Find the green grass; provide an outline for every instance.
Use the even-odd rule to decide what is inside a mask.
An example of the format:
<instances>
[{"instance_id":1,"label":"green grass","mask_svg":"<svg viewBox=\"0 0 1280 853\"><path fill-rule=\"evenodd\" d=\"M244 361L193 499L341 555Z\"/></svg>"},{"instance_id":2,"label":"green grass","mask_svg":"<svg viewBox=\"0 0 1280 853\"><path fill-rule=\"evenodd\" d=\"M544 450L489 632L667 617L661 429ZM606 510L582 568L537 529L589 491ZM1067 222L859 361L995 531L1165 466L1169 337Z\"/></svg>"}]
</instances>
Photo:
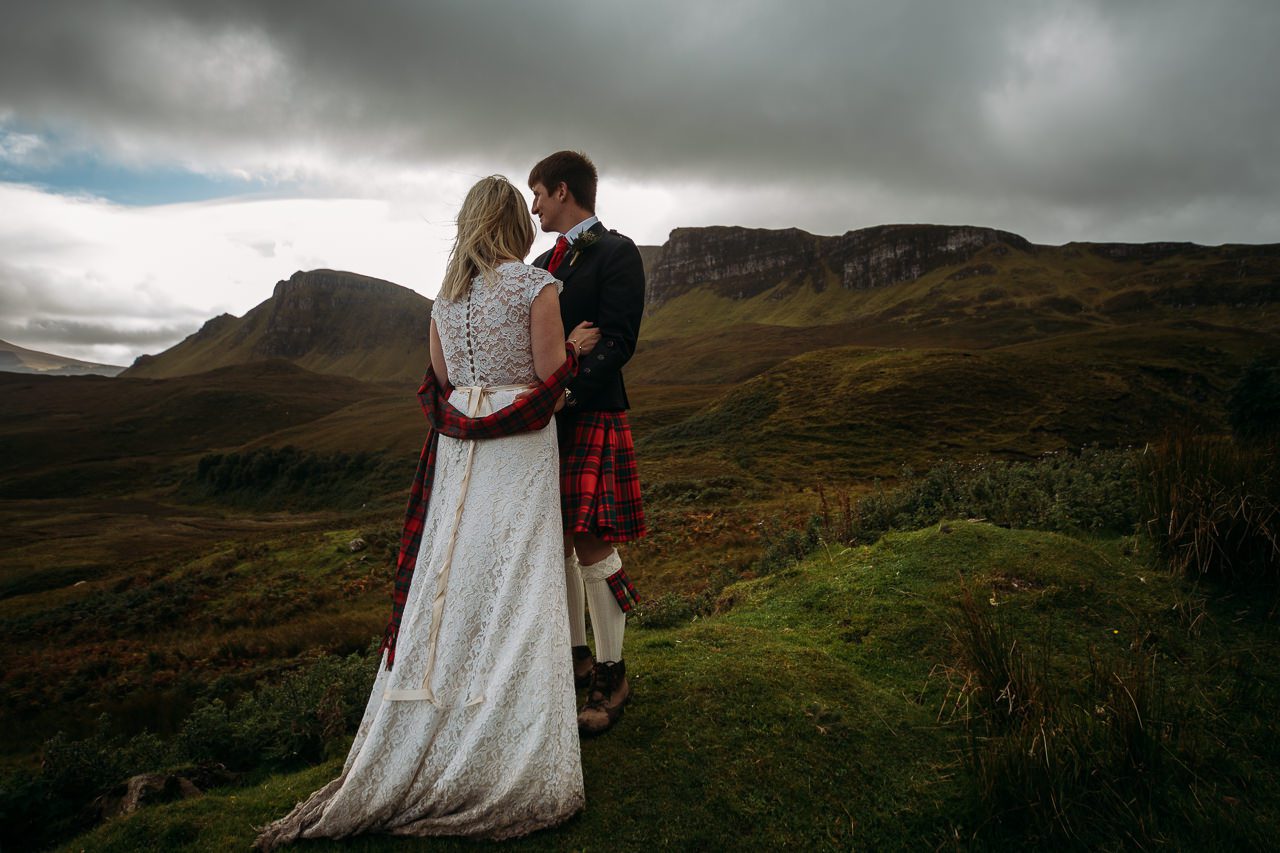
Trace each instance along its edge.
<instances>
[{"instance_id":1,"label":"green grass","mask_svg":"<svg viewBox=\"0 0 1280 853\"><path fill-rule=\"evenodd\" d=\"M975 795L975 779L963 758L969 732L954 708L953 674L962 658L953 633L962 583L982 592L980 602L1025 643L1050 643L1050 674L1087 703L1091 660L1121 655L1136 641L1158 650L1160 675L1181 740L1166 742L1175 770L1157 781L1148 824L1122 829L1075 814L1078 835L1058 842L1120 850L1133 839L1187 850L1263 845L1280 827L1277 737L1269 728L1280 664L1274 629L1245 602L1197 602L1203 616L1191 623L1183 581L1152 569L1131 538L1085 539L950 519L939 526L888 535L873 546L823 549L798 566L724 589L720 613L676 628L629 631L628 656L636 697L616 732L583 744L588 809L568 825L504 847L535 850L594 849L603 843L622 850L670 846L682 849L896 849L996 847L1019 842ZM244 849L253 838L252 827L278 816L339 772L343 747L326 764L185 802L151 807L68 842L65 850ZM308 843L301 849L404 850L407 842L373 836L342 843ZM442 839L432 849L474 849L485 846Z\"/></svg>"}]
</instances>

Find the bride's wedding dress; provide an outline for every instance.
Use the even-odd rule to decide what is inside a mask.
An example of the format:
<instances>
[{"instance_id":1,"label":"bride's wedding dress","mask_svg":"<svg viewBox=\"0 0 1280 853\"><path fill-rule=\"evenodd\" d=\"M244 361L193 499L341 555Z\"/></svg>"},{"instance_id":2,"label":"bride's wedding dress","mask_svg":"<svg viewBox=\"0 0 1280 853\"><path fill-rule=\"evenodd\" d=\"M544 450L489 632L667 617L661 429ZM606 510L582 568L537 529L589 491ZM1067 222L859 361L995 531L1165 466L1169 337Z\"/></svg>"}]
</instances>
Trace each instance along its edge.
<instances>
[{"instance_id":1,"label":"bride's wedding dress","mask_svg":"<svg viewBox=\"0 0 1280 853\"><path fill-rule=\"evenodd\" d=\"M476 442L467 478L469 442L439 435L434 482L413 578L403 612L392 670L386 670L384 652L368 704L340 776L265 828L255 844L266 850L295 838L340 837L369 831L413 836L462 835L496 839L516 836L560 823L584 807L584 797L565 597L555 421L541 430ZM501 265L494 280L477 277L465 298L452 302L437 300L432 309L454 390L448 404L481 416L509 404L520 387L536 381L530 339L530 304L543 287L558 283L549 273L519 262ZM437 601L441 602L438 632L431 631ZM453 539L445 582L439 583Z\"/></svg>"}]
</instances>

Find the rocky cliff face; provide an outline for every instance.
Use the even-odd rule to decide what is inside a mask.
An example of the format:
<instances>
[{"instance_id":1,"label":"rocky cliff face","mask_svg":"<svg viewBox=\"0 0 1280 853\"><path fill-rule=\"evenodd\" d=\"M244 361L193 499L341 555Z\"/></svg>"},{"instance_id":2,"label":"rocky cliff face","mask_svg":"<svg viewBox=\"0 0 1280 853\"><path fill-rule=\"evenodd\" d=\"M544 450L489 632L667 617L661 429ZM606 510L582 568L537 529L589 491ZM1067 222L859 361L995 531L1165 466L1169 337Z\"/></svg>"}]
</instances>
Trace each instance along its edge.
<instances>
[{"instance_id":1,"label":"rocky cliff face","mask_svg":"<svg viewBox=\"0 0 1280 853\"><path fill-rule=\"evenodd\" d=\"M311 353L339 356L393 342L421 342L427 339L431 303L412 290L378 279L328 269L296 273L287 280L276 283L271 299L258 307L266 309L265 330L255 347L255 353L265 358L297 359ZM247 325L241 334L246 336L250 331Z\"/></svg>"},{"instance_id":2,"label":"rocky cliff face","mask_svg":"<svg viewBox=\"0 0 1280 853\"><path fill-rule=\"evenodd\" d=\"M773 230L715 226L702 228L678 228L673 231L653 265L647 284L647 298L650 304L657 305L701 285L711 285L717 293L735 298L749 298L771 287L789 275L812 265L817 258L821 238L796 229Z\"/></svg>"},{"instance_id":3,"label":"rocky cliff face","mask_svg":"<svg viewBox=\"0 0 1280 853\"><path fill-rule=\"evenodd\" d=\"M833 277L847 290L880 287L914 279L939 266L960 263L990 245L1000 245L1007 251L1033 251L1035 247L1019 235L987 228L920 225L888 225L854 231L835 237L816 236L797 229L776 230L721 227L676 229L648 267L647 304L657 306L696 287L705 286L729 298L750 298L789 279L805 278L821 289Z\"/></svg>"},{"instance_id":4,"label":"rocky cliff face","mask_svg":"<svg viewBox=\"0 0 1280 853\"><path fill-rule=\"evenodd\" d=\"M275 285L272 296L239 318L226 314L210 319L197 332L159 355L141 357L124 374L130 376L165 377L195 373L229 365L282 358L311 370L376 380L421 377L427 361L431 301L409 289L386 281L346 272L322 269L297 273Z\"/></svg>"},{"instance_id":5,"label":"rocky cliff face","mask_svg":"<svg viewBox=\"0 0 1280 853\"><path fill-rule=\"evenodd\" d=\"M965 262L980 250L994 245L1003 249L1030 252L1034 246L1018 235L998 230L965 226L887 225L850 232L832 239L828 265L839 269L841 284L845 289L863 289L887 286L898 282L914 280L934 268Z\"/></svg>"}]
</instances>

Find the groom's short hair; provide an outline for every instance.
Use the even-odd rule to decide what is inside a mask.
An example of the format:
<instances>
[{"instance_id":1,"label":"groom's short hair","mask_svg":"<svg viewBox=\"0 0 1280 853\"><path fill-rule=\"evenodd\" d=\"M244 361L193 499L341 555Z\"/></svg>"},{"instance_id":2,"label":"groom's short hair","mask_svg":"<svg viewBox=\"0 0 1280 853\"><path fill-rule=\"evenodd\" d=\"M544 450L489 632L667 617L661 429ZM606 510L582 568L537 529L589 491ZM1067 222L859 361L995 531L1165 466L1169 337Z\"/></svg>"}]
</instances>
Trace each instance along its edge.
<instances>
[{"instance_id":1,"label":"groom's short hair","mask_svg":"<svg viewBox=\"0 0 1280 853\"><path fill-rule=\"evenodd\" d=\"M549 192L553 191L562 181L579 206L591 213L595 213L595 202L598 174L595 166L586 155L576 151L562 150L545 157L534 166L530 173L528 181L530 188L539 183Z\"/></svg>"}]
</instances>

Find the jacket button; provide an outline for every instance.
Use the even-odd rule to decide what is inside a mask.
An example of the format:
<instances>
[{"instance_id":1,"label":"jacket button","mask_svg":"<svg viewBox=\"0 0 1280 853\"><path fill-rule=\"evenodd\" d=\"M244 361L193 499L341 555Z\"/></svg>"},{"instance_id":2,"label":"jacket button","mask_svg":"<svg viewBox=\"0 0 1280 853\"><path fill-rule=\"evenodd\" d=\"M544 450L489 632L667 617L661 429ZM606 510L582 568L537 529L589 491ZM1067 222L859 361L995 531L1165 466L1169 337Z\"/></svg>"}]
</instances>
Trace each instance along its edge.
<instances>
[{"instance_id":1,"label":"jacket button","mask_svg":"<svg viewBox=\"0 0 1280 853\"><path fill-rule=\"evenodd\" d=\"M606 346L613 347L615 343L611 340L610 340L606 342Z\"/></svg>"},{"instance_id":2,"label":"jacket button","mask_svg":"<svg viewBox=\"0 0 1280 853\"><path fill-rule=\"evenodd\" d=\"M598 354L597 356L597 360L604 360L604 355L602 354Z\"/></svg>"},{"instance_id":3,"label":"jacket button","mask_svg":"<svg viewBox=\"0 0 1280 853\"><path fill-rule=\"evenodd\" d=\"M584 367L584 373L589 373L591 372L591 368L590 367L586 367L585 369Z\"/></svg>"}]
</instances>

